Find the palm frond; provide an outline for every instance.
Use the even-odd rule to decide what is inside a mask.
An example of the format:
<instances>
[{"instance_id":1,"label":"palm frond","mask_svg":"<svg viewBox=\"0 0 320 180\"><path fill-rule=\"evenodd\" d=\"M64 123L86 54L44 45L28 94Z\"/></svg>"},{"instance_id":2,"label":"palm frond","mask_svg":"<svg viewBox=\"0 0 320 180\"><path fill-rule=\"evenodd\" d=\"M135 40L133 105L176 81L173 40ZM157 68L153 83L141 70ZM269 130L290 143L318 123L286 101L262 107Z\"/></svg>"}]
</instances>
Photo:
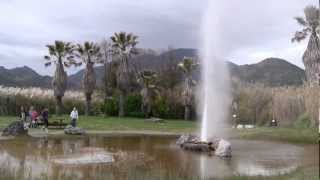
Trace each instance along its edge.
<instances>
[{"instance_id":1,"label":"palm frond","mask_svg":"<svg viewBox=\"0 0 320 180\"><path fill-rule=\"evenodd\" d=\"M45 67L47 67L51 65L53 63L51 62L46 62L45 65Z\"/></svg>"},{"instance_id":2,"label":"palm frond","mask_svg":"<svg viewBox=\"0 0 320 180\"><path fill-rule=\"evenodd\" d=\"M296 20L299 25L306 26L308 25L307 21L302 17L295 17L294 19Z\"/></svg>"},{"instance_id":3,"label":"palm frond","mask_svg":"<svg viewBox=\"0 0 320 180\"><path fill-rule=\"evenodd\" d=\"M305 39L306 39L308 35L311 31L311 30L310 28L306 28L301 31L296 31L293 38L290 40L293 42L300 42Z\"/></svg>"}]
</instances>

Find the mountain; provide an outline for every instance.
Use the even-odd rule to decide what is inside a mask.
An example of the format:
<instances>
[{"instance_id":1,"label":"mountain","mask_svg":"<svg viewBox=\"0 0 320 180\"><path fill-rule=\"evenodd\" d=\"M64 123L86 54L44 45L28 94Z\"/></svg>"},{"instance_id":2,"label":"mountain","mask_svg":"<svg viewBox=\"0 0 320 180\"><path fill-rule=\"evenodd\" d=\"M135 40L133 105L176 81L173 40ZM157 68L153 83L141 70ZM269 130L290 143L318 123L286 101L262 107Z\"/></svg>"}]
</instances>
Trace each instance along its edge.
<instances>
[{"instance_id":1,"label":"mountain","mask_svg":"<svg viewBox=\"0 0 320 180\"><path fill-rule=\"evenodd\" d=\"M50 88L51 86L51 80L52 78L48 76L42 76L40 75L32 69L26 66L12 69L7 69L1 66L0 67L0 85L9 86L30 87L37 87Z\"/></svg>"},{"instance_id":2,"label":"mountain","mask_svg":"<svg viewBox=\"0 0 320 180\"><path fill-rule=\"evenodd\" d=\"M231 65L229 64L231 75L241 80L246 82L255 83L260 83L264 84L268 86L279 86L302 85L305 80L305 74L304 70L295 65L292 64L282 59L276 58L268 58L258 63L249 65L242 65L238 66L234 64Z\"/></svg>"},{"instance_id":3,"label":"mountain","mask_svg":"<svg viewBox=\"0 0 320 180\"><path fill-rule=\"evenodd\" d=\"M305 74L304 70L292 64L285 60L277 58L269 58L255 64L245 65L238 65L231 62L227 62L227 65L230 71L231 76L234 78L244 82L257 83L262 83L268 86L280 86L301 85L305 79ZM197 57L197 51L194 49L175 49L159 54L146 52L134 57L131 61L130 67L135 70L147 69L158 70L168 67L168 65L174 66L180 62L185 56L190 57ZM25 66L20 68L6 69L0 66L0 85L9 86L16 86L27 87L31 86L49 88L51 85L52 77L40 75L30 68ZM81 70L76 73L68 77L68 87L71 89L80 89L84 70ZM103 85L104 71L103 66L97 66L95 69L98 87ZM199 77L199 71L195 71L195 76Z\"/></svg>"}]
</instances>

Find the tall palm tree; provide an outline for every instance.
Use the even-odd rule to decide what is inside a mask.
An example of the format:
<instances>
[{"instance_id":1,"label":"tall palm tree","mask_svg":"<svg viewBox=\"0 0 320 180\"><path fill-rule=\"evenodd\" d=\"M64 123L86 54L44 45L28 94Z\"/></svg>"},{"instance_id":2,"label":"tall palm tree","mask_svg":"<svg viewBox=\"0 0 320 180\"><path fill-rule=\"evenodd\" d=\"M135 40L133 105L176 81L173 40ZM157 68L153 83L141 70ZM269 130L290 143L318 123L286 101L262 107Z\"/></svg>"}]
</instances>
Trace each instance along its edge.
<instances>
[{"instance_id":1,"label":"tall palm tree","mask_svg":"<svg viewBox=\"0 0 320 180\"><path fill-rule=\"evenodd\" d=\"M125 98L129 84L129 66L128 61L132 56L133 55L137 54L136 44L138 43L137 38L139 38L131 33L127 34L126 32L121 32L119 33L115 33L111 38L112 42L112 46L115 54L119 56L119 65L117 71L117 85L120 93L119 102L119 116L122 117L125 115Z\"/></svg>"},{"instance_id":2,"label":"tall palm tree","mask_svg":"<svg viewBox=\"0 0 320 180\"><path fill-rule=\"evenodd\" d=\"M55 41L53 45L47 45L48 51L49 51L49 55L44 56L45 60L46 60L45 65L46 67L51 65L54 64L56 68L55 71L52 83L53 88L54 92L54 96L56 97L56 113L57 115L61 115L62 107L62 97L63 97L67 87L67 74L64 69L65 67L67 68L71 66L76 64L76 62L74 59L74 44L73 46L70 42L56 41Z\"/></svg>"},{"instance_id":3,"label":"tall palm tree","mask_svg":"<svg viewBox=\"0 0 320 180\"><path fill-rule=\"evenodd\" d=\"M85 115L89 117L91 110L91 98L96 85L96 77L94 69L94 64L101 63L102 63L102 54L100 50L100 46L98 44L91 42L84 42L84 45L78 44L76 49L77 53L77 56L80 61L78 65L85 64L85 69L82 82L83 90L86 98Z\"/></svg>"},{"instance_id":4,"label":"tall palm tree","mask_svg":"<svg viewBox=\"0 0 320 180\"><path fill-rule=\"evenodd\" d=\"M319 17L320 19L319 13L319 9L314 6L307 6L304 10L305 17L297 17L295 18L299 25L300 25L304 28L301 30L296 32L293 38L292 37L292 42L299 42L305 39L309 36L309 40L307 48L303 55L303 62L305 66L306 70L306 74L308 81L312 84L317 83L318 81L318 77L320 74L320 52L319 29L319 23L320 25Z\"/></svg>"},{"instance_id":5,"label":"tall palm tree","mask_svg":"<svg viewBox=\"0 0 320 180\"><path fill-rule=\"evenodd\" d=\"M112 96L114 88L116 88L116 78L117 62L115 58L114 59L112 44L106 40L105 39L100 43L103 58L104 70L104 88L105 94L104 98L104 103L107 104L108 100L113 97ZM106 111L104 115L108 115Z\"/></svg>"},{"instance_id":6,"label":"tall palm tree","mask_svg":"<svg viewBox=\"0 0 320 180\"><path fill-rule=\"evenodd\" d=\"M142 87L141 93L142 99L142 104L141 108L143 113L144 113L146 118L149 118L152 114L152 107L154 98L159 94L156 84L156 80L157 76L156 72L148 70L143 70L145 71L140 72L138 77L138 81L141 85Z\"/></svg>"},{"instance_id":7,"label":"tall palm tree","mask_svg":"<svg viewBox=\"0 0 320 180\"><path fill-rule=\"evenodd\" d=\"M184 57L183 61L182 62L178 64L178 66L183 72L185 76L184 91L183 93L185 110L184 117L185 120L190 120L191 116L190 118L192 104L193 92L193 87L196 83L192 78L192 73L196 66L198 66L198 64L194 62L193 58L188 57Z\"/></svg>"}]
</instances>

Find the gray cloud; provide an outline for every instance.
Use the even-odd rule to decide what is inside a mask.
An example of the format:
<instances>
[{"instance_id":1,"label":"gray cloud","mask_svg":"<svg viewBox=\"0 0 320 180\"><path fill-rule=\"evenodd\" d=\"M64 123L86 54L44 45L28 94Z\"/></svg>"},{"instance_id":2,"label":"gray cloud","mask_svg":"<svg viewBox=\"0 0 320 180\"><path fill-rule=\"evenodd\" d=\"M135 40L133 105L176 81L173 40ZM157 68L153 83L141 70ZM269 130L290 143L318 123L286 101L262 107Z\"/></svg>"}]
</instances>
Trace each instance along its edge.
<instances>
[{"instance_id":1,"label":"gray cloud","mask_svg":"<svg viewBox=\"0 0 320 180\"><path fill-rule=\"evenodd\" d=\"M13 0L9 1L0 1L0 8L1 14L0 21L1 25L0 34L0 66L13 67L17 66L28 65L43 74L52 74L52 70L44 69L42 56L46 53L45 45L57 39L78 42L89 40L99 41L103 38L107 38L117 31L128 31L139 35L140 47L151 48L165 48L169 45L176 47L183 47L198 48L200 41L200 31L202 14L206 7L206 1L192 0L177 1L167 0L138 0L134 1L126 0L49 0L45 1L41 0ZM223 48L226 57L240 64L256 62L269 56L275 56L284 58L302 67L301 58L306 42L299 44L290 44L290 38L298 27L292 18L297 15L303 15L303 8L309 4L316 4L316 0L269 0L264 2L255 0L229 1L215 0L219 3L218 6L223 8L220 14L221 18L219 45Z\"/></svg>"}]
</instances>

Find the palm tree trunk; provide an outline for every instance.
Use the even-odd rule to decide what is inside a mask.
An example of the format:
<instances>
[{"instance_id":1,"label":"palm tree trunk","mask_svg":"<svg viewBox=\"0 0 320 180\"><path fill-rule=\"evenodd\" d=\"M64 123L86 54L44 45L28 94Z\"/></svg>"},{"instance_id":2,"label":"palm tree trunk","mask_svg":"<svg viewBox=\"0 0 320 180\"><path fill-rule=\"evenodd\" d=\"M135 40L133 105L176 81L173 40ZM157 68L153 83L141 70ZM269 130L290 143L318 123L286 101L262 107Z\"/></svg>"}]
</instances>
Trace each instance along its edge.
<instances>
[{"instance_id":1,"label":"palm tree trunk","mask_svg":"<svg viewBox=\"0 0 320 180\"><path fill-rule=\"evenodd\" d=\"M62 96L56 96L56 115L59 116L61 115L62 111Z\"/></svg>"},{"instance_id":2,"label":"palm tree trunk","mask_svg":"<svg viewBox=\"0 0 320 180\"><path fill-rule=\"evenodd\" d=\"M190 116L190 109L191 109L189 105L187 105L185 106L184 119L186 120L190 120L191 119Z\"/></svg>"},{"instance_id":3,"label":"palm tree trunk","mask_svg":"<svg viewBox=\"0 0 320 180\"><path fill-rule=\"evenodd\" d=\"M86 116L90 116L91 114L91 95L93 94L87 93L86 95L86 99L85 114Z\"/></svg>"},{"instance_id":4,"label":"palm tree trunk","mask_svg":"<svg viewBox=\"0 0 320 180\"><path fill-rule=\"evenodd\" d=\"M119 117L124 117L125 113L125 93L126 92L120 91L119 102Z\"/></svg>"},{"instance_id":5,"label":"palm tree trunk","mask_svg":"<svg viewBox=\"0 0 320 180\"><path fill-rule=\"evenodd\" d=\"M145 118L150 118L152 114L150 113L152 112L151 105L149 102L147 105L147 110L146 115L147 117Z\"/></svg>"},{"instance_id":6,"label":"palm tree trunk","mask_svg":"<svg viewBox=\"0 0 320 180\"><path fill-rule=\"evenodd\" d=\"M104 64L104 72L105 70L104 74L104 78L105 92L104 101L105 107L108 102L108 68L107 61L105 61ZM107 110L105 108L105 116L108 116Z\"/></svg>"}]
</instances>

